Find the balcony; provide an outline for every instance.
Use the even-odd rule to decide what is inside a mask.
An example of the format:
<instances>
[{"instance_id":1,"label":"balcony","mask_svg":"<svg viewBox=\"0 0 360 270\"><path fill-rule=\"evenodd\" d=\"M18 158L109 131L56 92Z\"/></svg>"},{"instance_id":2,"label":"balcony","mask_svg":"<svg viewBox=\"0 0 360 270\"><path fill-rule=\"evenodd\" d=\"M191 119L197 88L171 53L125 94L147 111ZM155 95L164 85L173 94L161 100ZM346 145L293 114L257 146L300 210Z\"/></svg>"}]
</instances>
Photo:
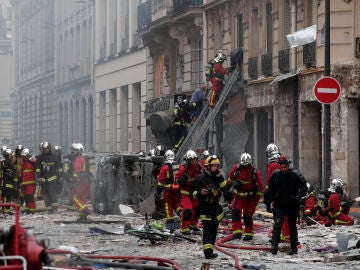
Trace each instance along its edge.
<instances>
[{"instance_id":1,"label":"balcony","mask_svg":"<svg viewBox=\"0 0 360 270\"><path fill-rule=\"evenodd\" d=\"M145 29L149 27L152 21L151 12L151 1L146 1L148 2L143 3L138 6L138 11L137 9L138 15L138 29L140 30Z\"/></svg>"},{"instance_id":2,"label":"balcony","mask_svg":"<svg viewBox=\"0 0 360 270\"><path fill-rule=\"evenodd\" d=\"M258 77L258 62L257 57L253 57L248 59L248 74L250 79L252 80L256 80Z\"/></svg>"},{"instance_id":3,"label":"balcony","mask_svg":"<svg viewBox=\"0 0 360 270\"><path fill-rule=\"evenodd\" d=\"M272 68L272 53L268 53L261 56L261 62L262 74L266 76L271 76L273 75Z\"/></svg>"},{"instance_id":4,"label":"balcony","mask_svg":"<svg viewBox=\"0 0 360 270\"><path fill-rule=\"evenodd\" d=\"M316 42L312 42L314 43L310 43L303 46L303 64L308 68L317 66L316 65Z\"/></svg>"},{"instance_id":5,"label":"balcony","mask_svg":"<svg viewBox=\"0 0 360 270\"><path fill-rule=\"evenodd\" d=\"M204 3L203 2L202 0L174 0L173 5L173 9L174 13L184 11L186 9L191 6L200 6Z\"/></svg>"},{"instance_id":6,"label":"balcony","mask_svg":"<svg viewBox=\"0 0 360 270\"><path fill-rule=\"evenodd\" d=\"M290 70L289 54L290 50L289 49L285 49L278 52L278 68L281 74L282 73L288 73Z\"/></svg>"}]
</instances>

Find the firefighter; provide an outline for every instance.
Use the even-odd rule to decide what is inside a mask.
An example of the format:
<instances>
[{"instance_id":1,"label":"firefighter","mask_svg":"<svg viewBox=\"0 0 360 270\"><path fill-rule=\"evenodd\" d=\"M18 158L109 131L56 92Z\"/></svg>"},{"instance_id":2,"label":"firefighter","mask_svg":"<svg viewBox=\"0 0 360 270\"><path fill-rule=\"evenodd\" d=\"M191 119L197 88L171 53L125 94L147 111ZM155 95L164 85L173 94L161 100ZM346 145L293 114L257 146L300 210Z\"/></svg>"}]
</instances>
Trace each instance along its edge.
<instances>
[{"instance_id":1,"label":"firefighter","mask_svg":"<svg viewBox=\"0 0 360 270\"><path fill-rule=\"evenodd\" d=\"M193 180L202 172L202 167L198 160L196 153L192 150L188 150L185 155L185 164L181 164L178 170L175 175L175 182L179 184L180 188L181 196L181 206L182 210L181 219L181 234L190 234L190 230L199 231L198 224L198 215L197 210L198 202L190 193L193 186Z\"/></svg>"},{"instance_id":2,"label":"firefighter","mask_svg":"<svg viewBox=\"0 0 360 270\"><path fill-rule=\"evenodd\" d=\"M174 210L180 217L181 213L181 209L180 204L181 196L179 188L179 185L174 183L174 174L172 165L176 156L172 150L167 150L164 156L165 160L163 165L161 166L160 171L157 177L158 178L157 187L157 196L160 197L163 190L164 190L163 199L163 203L164 211L167 223L174 223ZM170 225L167 227L171 227Z\"/></svg>"},{"instance_id":3,"label":"firefighter","mask_svg":"<svg viewBox=\"0 0 360 270\"><path fill-rule=\"evenodd\" d=\"M265 152L268 159L268 163L266 173L266 183L264 197L267 196L268 189L271 175L275 170L280 169L280 164L279 166L278 160L280 156L280 152L279 148L276 144L272 143L269 143L266 148L266 152ZM290 232L288 224L287 217L285 216L281 231L280 239L283 240L289 240L290 238Z\"/></svg>"},{"instance_id":4,"label":"firefighter","mask_svg":"<svg viewBox=\"0 0 360 270\"><path fill-rule=\"evenodd\" d=\"M315 189L309 184L311 183L307 183L308 191L308 193L304 199L304 218L306 222L308 225L312 225L316 222L322 224L327 227L331 226L332 224L331 220L325 215L324 215L320 213L316 197L315 196Z\"/></svg>"},{"instance_id":5,"label":"firefighter","mask_svg":"<svg viewBox=\"0 0 360 270\"><path fill-rule=\"evenodd\" d=\"M35 193L36 191L36 179L35 166L36 160L31 158L31 154L29 149L28 148L24 148L21 153L22 158L23 158L21 170L21 174L22 192L25 204L24 211L27 214L34 214L36 211Z\"/></svg>"},{"instance_id":6,"label":"firefighter","mask_svg":"<svg viewBox=\"0 0 360 270\"><path fill-rule=\"evenodd\" d=\"M179 101L175 104L174 109L174 125L175 139L175 143L172 150L175 154L178 151L187 134L188 129L187 124L191 122L189 111L188 101L185 99L179 99Z\"/></svg>"},{"instance_id":7,"label":"firefighter","mask_svg":"<svg viewBox=\"0 0 360 270\"><path fill-rule=\"evenodd\" d=\"M16 169L12 161L13 152L10 148L6 148L3 153L4 160L1 163L1 168L0 173L2 176L2 197L3 203L8 203L13 202L14 186L14 178L16 174ZM12 214L11 210L8 206L3 209L4 214Z\"/></svg>"},{"instance_id":8,"label":"firefighter","mask_svg":"<svg viewBox=\"0 0 360 270\"><path fill-rule=\"evenodd\" d=\"M328 188L329 196L328 200L327 205L324 209L320 208L319 209L320 213L322 214L326 213L329 218L331 219L333 224L336 225L353 225L355 220L346 213L345 213L343 208L341 205L341 197L343 194L343 189L344 183L342 179L336 178L331 181L330 187Z\"/></svg>"},{"instance_id":9,"label":"firefighter","mask_svg":"<svg viewBox=\"0 0 360 270\"><path fill-rule=\"evenodd\" d=\"M58 170L57 173L58 185L57 189L58 199L60 199L62 195L64 182L64 170L62 154L62 150L61 146L57 145L55 146L54 147L54 152L57 156L61 165Z\"/></svg>"},{"instance_id":10,"label":"firefighter","mask_svg":"<svg viewBox=\"0 0 360 270\"><path fill-rule=\"evenodd\" d=\"M37 157L36 162L36 172L38 181L40 182L42 195L44 198L45 205L47 209L49 214L55 213L58 207L58 193L57 195L58 182L57 175L59 168L61 165L57 156L52 151L51 144L46 141L42 143L42 153Z\"/></svg>"},{"instance_id":11,"label":"firefighter","mask_svg":"<svg viewBox=\"0 0 360 270\"><path fill-rule=\"evenodd\" d=\"M240 163L234 165L230 172L228 180L228 184L233 186L233 192L234 194L231 205L232 211L232 222L233 238L241 239L243 231L242 230L242 218L243 218L245 229L245 235L243 239L244 241L248 241L252 240L254 235L253 216L260 198L261 198L263 190L262 178L260 173L253 164L251 155L248 153L243 153L240 157Z\"/></svg>"},{"instance_id":12,"label":"firefighter","mask_svg":"<svg viewBox=\"0 0 360 270\"><path fill-rule=\"evenodd\" d=\"M211 259L216 258L219 254L213 253L218 227L220 222L224 216L223 209L219 202L222 192L226 190L227 183L219 169L220 161L216 155L211 155L205 161L205 168L201 174L195 178L193 188L193 197L197 199L199 203L199 212L203 227L203 235L202 239L203 243L203 249L206 259Z\"/></svg>"},{"instance_id":13,"label":"firefighter","mask_svg":"<svg viewBox=\"0 0 360 270\"><path fill-rule=\"evenodd\" d=\"M85 221L90 212L88 208L87 201L88 196L89 198L90 192L90 185L89 176L86 169L86 160L82 155L84 150L83 145L79 143L73 143L71 149L71 155L73 156L72 171L72 180L71 197L72 201L79 213L79 221Z\"/></svg>"},{"instance_id":14,"label":"firefighter","mask_svg":"<svg viewBox=\"0 0 360 270\"><path fill-rule=\"evenodd\" d=\"M307 188L306 181L303 175L289 166L291 162L289 158L281 156L278 161L280 165L280 170L275 170L271 176L269 184L268 194L265 198L265 202L267 211L274 214L273 215L274 222L272 235L270 252L275 255L278 253L278 244L280 241L281 228L285 217L287 215L290 232L290 243L291 249L288 255L292 255L297 254L298 236L296 223L299 213L299 207L300 199L307 195ZM270 207L273 202L273 208Z\"/></svg>"},{"instance_id":15,"label":"firefighter","mask_svg":"<svg viewBox=\"0 0 360 270\"><path fill-rule=\"evenodd\" d=\"M23 159L21 154L24 148L24 146L20 144L16 147L14 155L12 157L12 161L16 170L16 173L14 179L14 194L13 196L14 202L19 208L22 203L21 202L23 199L23 197L21 185L21 171Z\"/></svg>"},{"instance_id":16,"label":"firefighter","mask_svg":"<svg viewBox=\"0 0 360 270\"><path fill-rule=\"evenodd\" d=\"M215 106L220 94L223 89L224 85L223 80L224 82L224 75L228 73L227 69L226 69L222 66L223 62L227 59L226 55L220 50L216 55L214 59L215 64L214 64L211 79L212 87L209 100L209 105L212 109Z\"/></svg>"},{"instance_id":17,"label":"firefighter","mask_svg":"<svg viewBox=\"0 0 360 270\"><path fill-rule=\"evenodd\" d=\"M201 158L199 161L204 168L205 161L210 155L209 151L208 150L204 150L202 153Z\"/></svg>"}]
</instances>

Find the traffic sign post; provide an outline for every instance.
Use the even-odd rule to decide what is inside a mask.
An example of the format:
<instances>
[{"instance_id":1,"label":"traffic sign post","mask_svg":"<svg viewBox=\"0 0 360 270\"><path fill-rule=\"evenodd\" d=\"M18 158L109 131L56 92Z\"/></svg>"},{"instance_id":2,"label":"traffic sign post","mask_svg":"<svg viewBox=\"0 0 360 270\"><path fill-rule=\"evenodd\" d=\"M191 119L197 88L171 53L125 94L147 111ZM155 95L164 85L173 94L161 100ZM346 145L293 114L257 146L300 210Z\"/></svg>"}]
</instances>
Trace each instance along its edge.
<instances>
[{"instance_id":1,"label":"traffic sign post","mask_svg":"<svg viewBox=\"0 0 360 270\"><path fill-rule=\"evenodd\" d=\"M315 83L313 90L316 98L320 103L326 104L330 104L338 100L339 96L340 96L341 88L339 82L335 79L331 77L326 76L321 78Z\"/></svg>"}]
</instances>

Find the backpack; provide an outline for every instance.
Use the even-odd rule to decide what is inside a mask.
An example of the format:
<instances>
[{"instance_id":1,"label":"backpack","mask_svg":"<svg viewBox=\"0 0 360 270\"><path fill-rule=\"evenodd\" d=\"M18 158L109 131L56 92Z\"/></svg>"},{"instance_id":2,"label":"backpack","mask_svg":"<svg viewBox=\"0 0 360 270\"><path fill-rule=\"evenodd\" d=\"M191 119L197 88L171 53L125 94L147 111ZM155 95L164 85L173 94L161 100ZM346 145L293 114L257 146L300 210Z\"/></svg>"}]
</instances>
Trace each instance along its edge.
<instances>
[{"instance_id":1,"label":"backpack","mask_svg":"<svg viewBox=\"0 0 360 270\"><path fill-rule=\"evenodd\" d=\"M205 71L206 81L210 81L214 76L214 69L215 61L213 60L209 60L207 65L205 67Z\"/></svg>"}]
</instances>

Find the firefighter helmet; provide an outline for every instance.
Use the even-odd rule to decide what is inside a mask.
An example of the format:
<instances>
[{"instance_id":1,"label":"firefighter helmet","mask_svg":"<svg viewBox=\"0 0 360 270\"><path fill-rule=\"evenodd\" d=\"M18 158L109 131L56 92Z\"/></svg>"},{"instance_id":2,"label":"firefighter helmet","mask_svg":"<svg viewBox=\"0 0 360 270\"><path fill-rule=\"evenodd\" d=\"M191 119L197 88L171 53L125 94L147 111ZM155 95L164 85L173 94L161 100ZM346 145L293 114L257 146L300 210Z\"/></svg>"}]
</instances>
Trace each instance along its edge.
<instances>
[{"instance_id":1,"label":"firefighter helmet","mask_svg":"<svg viewBox=\"0 0 360 270\"><path fill-rule=\"evenodd\" d=\"M207 157L204 163L205 166L215 165L219 165L220 164L220 160L219 159L216 155L212 155L212 156Z\"/></svg>"},{"instance_id":2,"label":"firefighter helmet","mask_svg":"<svg viewBox=\"0 0 360 270\"><path fill-rule=\"evenodd\" d=\"M241 153L240 160L240 166L248 166L252 165L252 158L250 154L248 153L243 153L242 155Z\"/></svg>"},{"instance_id":3,"label":"firefighter helmet","mask_svg":"<svg viewBox=\"0 0 360 270\"><path fill-rule=\"evenodd\" d=\"M4 157L7 158L5 157L10 157L13 153L12 149L8 148L6 148L3 153L3 157Z\"/></svg>"},{"instance_id":4,"label":"firefighter helmet","mask_svg":"<svg viewBox=\"0 0 360 270\"><path fill-rule=\"evenodd\" d=\"M42 143L42 150L46 149L50 149L48 150L51 151L51 144L48 142L46 141Z\"/></svg>"},{"instance_id":5,"label":"firefighter helmet","mask_svg":"<svg viewBox=\"0 0 360 270\"><path fill-rule=\"evenodd\" d=\"M30 150L28 148L24 148L21 152L21 156L28 158L32 157L31 156Z\"/></svg>"},{"instance_id":6,"label":"firefighter helmet","mask_svg":"<svg viewBox=\"0 0 360 270\"><path fill-rule=\"evenodd\" d=\"M4 145L3 147L2 145L0 152L1 150L1 154L5 153L4 152L7 148L8 147Z\"/></svg>"},{"instance_id":7,"label":"firefighter helmet","mask_svg":"<svg viewBox=\"0 0 360 270\"><path fill-rule=\"evenodd\" d=\"M166 151L164 156L165 160L164 162L167 163L173 163L175 158L175 155L173 151L172 150L168 150Z\"/></svg>"},{"instance_id":8,"label":"firefighter helmet","mask_svg":"<svg viewBox=\"0 0 360 270\"><path fill-rule=\"evenodd\" d=\"M198 158L196 153L194 153L196 152L192 150L188 150L185 155L185 159L188 161L191 159L196 159Z\"/></svg>"},{"instance_id":9,"label":"firefighter helmet","mask_svg":"<svg viewBox=\"0 0 360 270\"><path fill-rule=\"evenodd\" d=\"M280 156L279 149L277 145L273 143L270 143L266 148L266 156L270 159L276 159L274 158L278 159Z\"/></svg>"},{"instance_id":10,"label":"firefighter helmet","mask_svg":"<svg viewBox=\"0 0 360 270\"><path fill-rule=\"evenodd\" d=\"M156 156L156 150L154 149L150 149L148 155L152 157Z\"/></svg>"},{"instance_id":11,"label":"firefighter helmet","mask_svg":"<svg viewBox=\"0 0 360 270\"><path fill-rule=\"evenodd\" d=\"M217 54L215 56L214 60L216 63L220 63L221 65L226 59L227 61L227 58L225 54L224 54L222 50L219 50Z\"/></svg>"},{"instance_id":12,"label":"firefighter helmet","mask_svg":"<svg viewBox=\"0 0 360 270\"><path fill-rule=\"evenodd\" d=\"M336 178L331 181L330 186L328 190L328 191L336 193L342 193L344 184L343 180L339 178Z\"/></svg>"},{"instance_id":13,"label":"firefighter helmet","mask_svg":"<svg viewBox=\"0 0 360 270\"><path fill-rule=\"evenodd\" d=\"M205 158L209 157L210 154L208 150L204 150L202 154L203 155L203 159L207 159Z\"/></svg>"},{"instance_id":14,"label":"firefighter helmet","mask_svg":"<svg viewBox=\"0 0 360 270\"><path fill-rule=\"evenodd\" d=\"M54 147L54 151L57 153L61 153L62 148L60 147L62 146L57 145Z\"/></svg>"}]
</instances>

